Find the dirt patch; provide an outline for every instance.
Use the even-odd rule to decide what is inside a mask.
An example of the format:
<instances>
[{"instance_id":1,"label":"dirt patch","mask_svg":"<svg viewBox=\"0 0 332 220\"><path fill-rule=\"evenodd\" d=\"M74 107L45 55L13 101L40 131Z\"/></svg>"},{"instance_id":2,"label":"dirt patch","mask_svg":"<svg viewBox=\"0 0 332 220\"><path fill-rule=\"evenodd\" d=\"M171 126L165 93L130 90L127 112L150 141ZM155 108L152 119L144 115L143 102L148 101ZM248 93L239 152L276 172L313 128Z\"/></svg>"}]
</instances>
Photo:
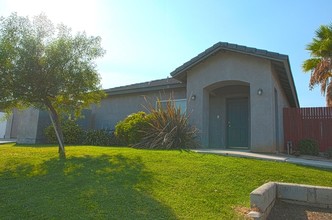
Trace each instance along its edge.
<instances>
[{"instance_id":1,"label":"dirt patch","mask_svg":"<svg viewBox=\"0 0 332 220\"><path fill-rule=\"evenodd\" d=\"M239 219L243 219L246 220L251 219L248 215L248 214L251 210L250 208L246 207L237 206L235 207L234 208L235 212L239 215Z\"/></svg>"},{"instance_id":2,"label":"dirt patch","mask_svg":"<svg viewBox=\"0 0 332 220\"><path fill-rule=\"evenodd\" d=\"M332 218L332 209L317 208L315 207L299 205L284 202L280 201L276 201L274 206L271 211L267 219L270 220L277 220L281 219L286 220L331 220Z\"/></svg>"}]
</instances>

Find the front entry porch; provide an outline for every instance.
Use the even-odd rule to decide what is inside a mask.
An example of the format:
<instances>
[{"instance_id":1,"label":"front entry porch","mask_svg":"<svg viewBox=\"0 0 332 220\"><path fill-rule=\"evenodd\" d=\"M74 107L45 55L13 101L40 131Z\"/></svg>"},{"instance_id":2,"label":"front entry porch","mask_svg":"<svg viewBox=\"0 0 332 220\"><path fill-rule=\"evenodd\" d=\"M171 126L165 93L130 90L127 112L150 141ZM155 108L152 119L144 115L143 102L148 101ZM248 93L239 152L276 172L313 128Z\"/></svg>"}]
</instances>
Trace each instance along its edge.
<instances>
[{"instance_id":1,"label":"front entry porch","mask_svg":"<svg viewBox=\"0 0 332 220\"><path fill-rule=\"evenodd\" d=\"M232 82L233 84L229 85L229 82L224 85L219 86L210 90L209 93L209 148L230 149L236 149L249 150L249 145L250 123L249 116L250 110L249 106L250 96L250 87L248 84L241 82Z\"/></svg>"}]
</instances>

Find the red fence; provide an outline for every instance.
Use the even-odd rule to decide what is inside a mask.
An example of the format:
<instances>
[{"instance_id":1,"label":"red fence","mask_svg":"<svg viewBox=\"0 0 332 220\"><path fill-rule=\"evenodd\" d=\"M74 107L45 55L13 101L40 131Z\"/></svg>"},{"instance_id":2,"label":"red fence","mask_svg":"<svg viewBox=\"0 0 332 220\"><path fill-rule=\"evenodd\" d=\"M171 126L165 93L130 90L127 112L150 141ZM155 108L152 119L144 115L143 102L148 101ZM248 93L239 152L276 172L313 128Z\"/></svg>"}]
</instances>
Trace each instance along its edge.
<instances>
[{"instance_id":1,"label":"red fence","mask_svg":"<svg viewBox=\"0 0 332 220\"><path fill-rule=\"evenodd\" d=\"M318 108L284 108L283 114L284 126L284 136L285 146L287 146L287 142L291 141L293 146L297 146L298 141L309 138L318 141L320 147L320 151L323 152L332 147L332 107L320 107Z\"/></svg>"}]
</instances>

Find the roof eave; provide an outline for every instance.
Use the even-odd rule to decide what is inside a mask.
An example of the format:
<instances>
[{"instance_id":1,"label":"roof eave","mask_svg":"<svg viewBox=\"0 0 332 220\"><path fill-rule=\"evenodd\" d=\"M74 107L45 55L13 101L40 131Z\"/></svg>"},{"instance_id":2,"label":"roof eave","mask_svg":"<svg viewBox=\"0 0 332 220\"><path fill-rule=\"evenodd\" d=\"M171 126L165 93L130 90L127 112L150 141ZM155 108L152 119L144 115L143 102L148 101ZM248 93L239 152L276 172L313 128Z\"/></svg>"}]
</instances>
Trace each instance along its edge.
<instances>
[{"instance_id":1,"label":"roof eave","mask_svg":"<svg viewBox=\"0 0 332 220\"><path fill-rule=\"evenodd\" d=\"M292 95L294 99L295 103L296 106L293 107L299 108L300 106L297 93L295 84L293 76L291 72L291 69L289 59L287 55L287 59L284 62L285 67L287 71L286 70L287 77L289 81L291 87Z\"/></svg>"},{"instance_id":2,"label":"roof eave","mask_svg":"<svg viewBox=\"0 0 332 220\"><path fill-rule=\"evenodd\" d=\"M179 83L175 84L172 84L155 86L147 87L135 88L129 89L123 88L125 89L109 89L103 91L105 91L107 95L121 95L137 93L149 92L162 90L169 89L185 88L187 86L184 84Z\"/></svg>"}]
</instances>

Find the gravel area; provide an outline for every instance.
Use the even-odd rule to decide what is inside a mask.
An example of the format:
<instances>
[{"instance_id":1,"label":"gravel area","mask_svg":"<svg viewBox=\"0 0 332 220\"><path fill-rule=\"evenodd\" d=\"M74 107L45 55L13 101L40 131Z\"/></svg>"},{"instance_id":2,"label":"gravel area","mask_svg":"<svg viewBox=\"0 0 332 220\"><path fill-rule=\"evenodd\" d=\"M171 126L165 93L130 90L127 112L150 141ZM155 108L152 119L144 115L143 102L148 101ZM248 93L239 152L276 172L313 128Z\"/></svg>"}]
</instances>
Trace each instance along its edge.
<instances>
[{"instance_id":1,"label":"gravel area","mask_svg":"<svg viewBox=\"0 0 332 220\"><path fill-rule=\"evenodd\" d=\"M331 220L332 218L332 209L317 208L315 207L299 205L284 202L280 201L276 201L276 202L269 215L267 219L270 220L281 220L279 219L288 220Z\"/></svg>"}]
</instances>

